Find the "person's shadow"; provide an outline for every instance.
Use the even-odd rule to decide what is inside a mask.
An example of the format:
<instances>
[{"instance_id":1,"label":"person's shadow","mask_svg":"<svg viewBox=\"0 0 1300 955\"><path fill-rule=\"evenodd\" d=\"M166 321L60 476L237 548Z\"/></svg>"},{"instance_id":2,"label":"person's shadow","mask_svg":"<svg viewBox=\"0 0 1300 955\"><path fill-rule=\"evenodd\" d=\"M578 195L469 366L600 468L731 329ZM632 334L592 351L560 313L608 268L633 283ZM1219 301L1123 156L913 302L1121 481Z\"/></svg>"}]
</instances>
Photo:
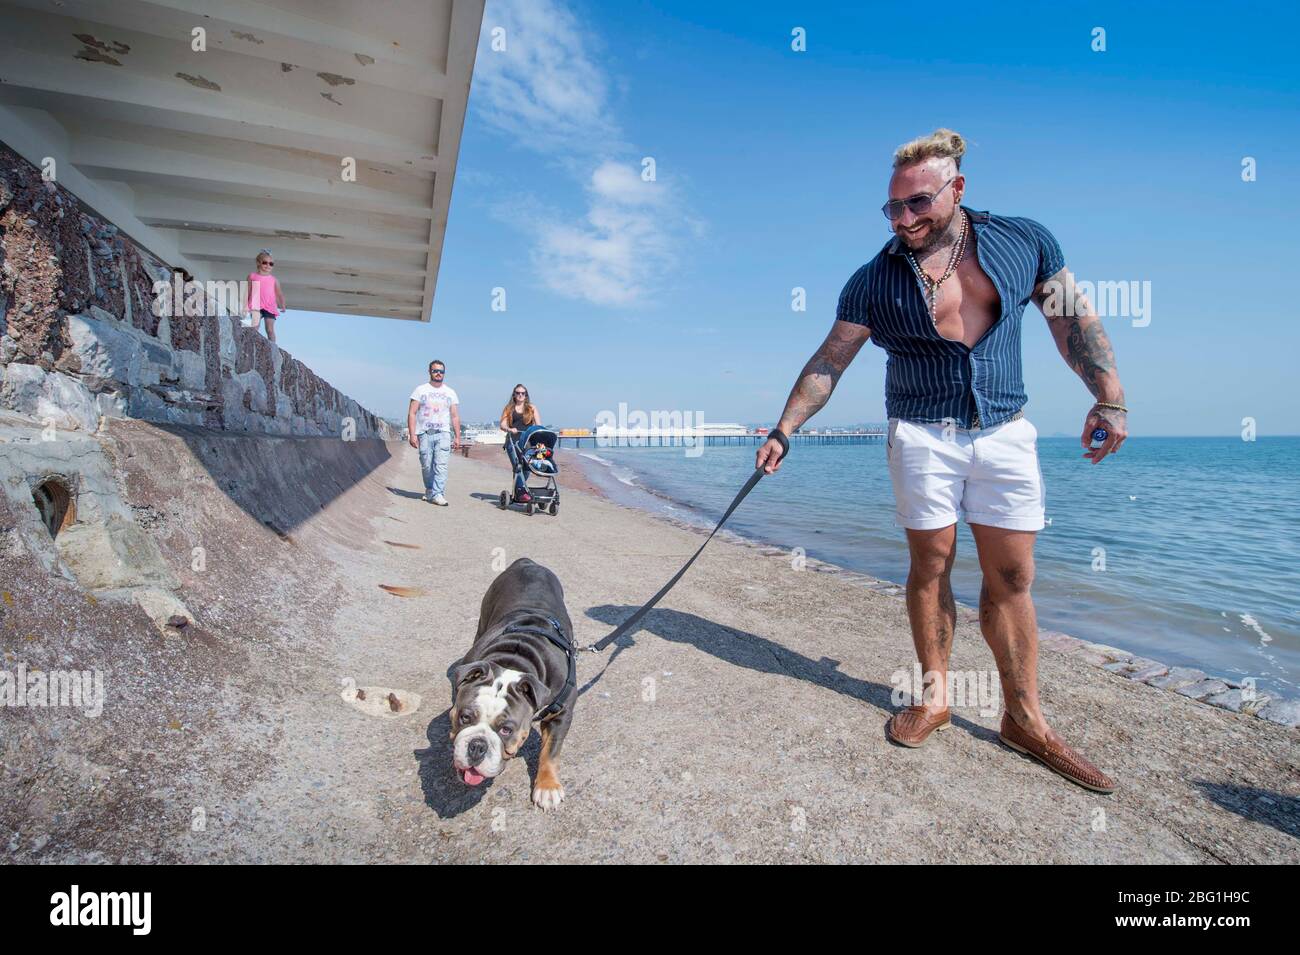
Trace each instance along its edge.
<instances>
[{"instance_id":1,"label":"person's shadow","mask_svg":"<svg viewBox=\"0 0 1300 955\"><path fill-rule=\"evenodd\" d=\"M388 486L386 490L395 495L410 499L421 499L424 495L421 493Z\"/></svg>"},{"instance_id":2,"label":"person's shadow","mask_svg":"<svg viewBox=\"0 0 1300 955\"><path fill-rule=\"evenodd\" d=\"M1204 795L1219 806L1250 820L1270 826L1294 838L1300 839L1300 799L1286 794L1257 787L1217 782L1202 779L1194 782Z\"/></svg>"},{"instance_id":3,"label":"person's shadow","mask_svg":"<svg viewBox=\"0 0 1300 955\"><path fill-rule=\"evenodd\" d=\"M759 635L724 626L690 613L669 609L658 608L649 612L636 630L614 642L620 651L630 644L632 635L643 630L668 641L690 645L734 666L762 673L788 676L861 701L877 708L889 716L898 708L892 701L893 687L847 675L839 670L839 661L826 657L815 660ZM601 605L587 609L587 616L613 627L630 617L637 607L613 605ZM980 739L995 740L997 734L958 715L954 710L951 719ZM582 690L588 691L603 673L603 669Z\"/></svg>"}]
</instances>

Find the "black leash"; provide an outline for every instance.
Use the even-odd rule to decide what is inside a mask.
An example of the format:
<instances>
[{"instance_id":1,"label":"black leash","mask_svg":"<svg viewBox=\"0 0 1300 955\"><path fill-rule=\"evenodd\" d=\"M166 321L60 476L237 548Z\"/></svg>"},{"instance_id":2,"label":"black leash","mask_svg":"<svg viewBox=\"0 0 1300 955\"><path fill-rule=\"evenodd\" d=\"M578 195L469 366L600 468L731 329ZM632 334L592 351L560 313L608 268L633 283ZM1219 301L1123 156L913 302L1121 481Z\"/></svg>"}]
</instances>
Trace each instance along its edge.
<instances>
[{"instance_id":1,"label":"black leash","mask_svg":"<svg viewBox=\"0 0 1300 955\"><path fill-rule=\"evenodd\" d=\"M700 555L709 542L765 474L763 468L756 468L701 546L666 584L648 601L612 632L600 640L582 649L598 653L619 638L633 632L640 621L677 583ZM782 447L782 453L778 461L784 461L789 452L789 440L778 428L768 432L768 438L776 438Z\"/></svg>"}]
</instances>

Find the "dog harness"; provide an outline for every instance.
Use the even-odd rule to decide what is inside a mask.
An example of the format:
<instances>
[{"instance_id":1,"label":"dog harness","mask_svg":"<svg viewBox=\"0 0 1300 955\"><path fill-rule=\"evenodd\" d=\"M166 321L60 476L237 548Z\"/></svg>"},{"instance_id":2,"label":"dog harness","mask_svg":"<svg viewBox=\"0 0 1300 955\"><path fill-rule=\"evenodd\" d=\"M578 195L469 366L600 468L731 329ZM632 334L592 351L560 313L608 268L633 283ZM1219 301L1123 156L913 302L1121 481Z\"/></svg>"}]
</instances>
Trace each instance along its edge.
<instances>
[{"instance_id":1,"label":"dog harness","mask_svg":"<svg viewBox=\"0 0 1300 955\"><path fill-rule=\"evenodd\" d=\"M563 711L569 697L576 688L576 658L575 647L565 634L563 627L554 617L546 618L554 630L525 626L514 626L502 631L502 635L521 634L531 634L543 637L565 653L567 665L567 676L564 686L548 705L535 713L531 719L544 722L557 716Z\"/></svg>"}]
</instances>

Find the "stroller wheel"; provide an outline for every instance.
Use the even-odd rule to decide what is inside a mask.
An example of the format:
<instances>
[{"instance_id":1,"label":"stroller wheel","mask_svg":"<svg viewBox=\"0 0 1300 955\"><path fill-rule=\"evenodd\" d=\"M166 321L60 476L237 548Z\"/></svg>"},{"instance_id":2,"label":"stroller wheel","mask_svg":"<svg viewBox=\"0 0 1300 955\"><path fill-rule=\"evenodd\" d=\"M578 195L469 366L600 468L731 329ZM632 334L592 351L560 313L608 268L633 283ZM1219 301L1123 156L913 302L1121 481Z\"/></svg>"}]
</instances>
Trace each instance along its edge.
<instances>
[{"instance_id":1,"label":"stroller wheel","mask_svg":"<svg viewBox=\"0 0 1300 955\"><path fill-rule=\"evenodd\" d=\"M558 500L552 500L549 506L549 514L552 516L556 516L558 512Z\"/></svg>"},{"instance_id":2,"label":"stroller wheel","mask_svg":"<svg viewBox=\"0 0 1300 955\"><path fill-rule=\"evenodd\" d=\"M536 509L536 505L530 501L526 506L526 512L530 517L535 513Z\"/></svg>"},{"instance_id":3,"label":"stroller wheel","mask_svg":"<svg viewBox=\"0 0 1300 955\"><path fill-rule=\"evenodd\" d=\"M505 491L501 491L499 498L499 507L502 509L507 509L509 502L509 494Z\"/></svg>"}]
</instances>

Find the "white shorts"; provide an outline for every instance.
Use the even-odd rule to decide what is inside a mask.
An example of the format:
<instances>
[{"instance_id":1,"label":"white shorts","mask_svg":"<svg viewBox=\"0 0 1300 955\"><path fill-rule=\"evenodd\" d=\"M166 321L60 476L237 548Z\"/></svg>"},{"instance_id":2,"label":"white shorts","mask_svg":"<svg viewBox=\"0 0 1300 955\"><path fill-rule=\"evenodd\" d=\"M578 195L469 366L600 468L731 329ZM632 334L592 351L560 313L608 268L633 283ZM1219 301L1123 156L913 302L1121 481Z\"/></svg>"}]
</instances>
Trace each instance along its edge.
<instances>
[{"instance_id":1,"label":"white shorts","mask_svg":"<svg viewBox=\"0 0 1300 955\"><path fill-rule=\"evenodd\" d=\"M890 419L887 442L887 457L896 500L897 523L906 528L922 530L943 528L963 519L969 524L979 524L1014 530L1038 531L1044 527L1045 490L1036 450L1037 429L1024 417L989 428L970 430L951 426Z\"/></svg>"}]
</instances>

